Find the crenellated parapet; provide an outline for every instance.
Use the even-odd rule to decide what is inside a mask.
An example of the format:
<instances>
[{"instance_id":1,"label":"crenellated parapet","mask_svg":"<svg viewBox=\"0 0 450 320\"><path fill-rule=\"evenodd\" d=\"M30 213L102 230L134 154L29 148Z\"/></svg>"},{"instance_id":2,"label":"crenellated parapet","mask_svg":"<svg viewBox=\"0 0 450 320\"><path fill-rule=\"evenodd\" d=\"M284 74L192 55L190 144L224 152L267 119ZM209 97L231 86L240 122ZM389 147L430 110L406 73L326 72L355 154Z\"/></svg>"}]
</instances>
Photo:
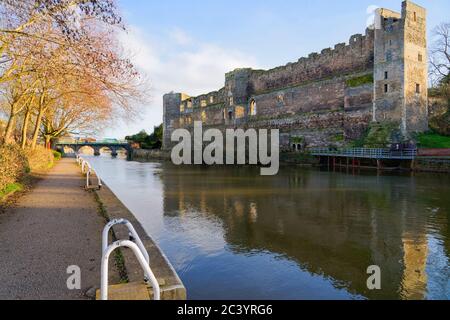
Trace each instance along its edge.
<instances>
[{"instance_id":1,"label":"crenellated parapet","mask_svg":"<svg viewBox=\"0 0 450 320\"><path fill-rule=\"evenodd\" d=\"M254 93L262 92L275 89L313 81L317 81L339 75L373 69L373 41L374 39L372 30L367 29L365 35L360 34L352 35L349 40L348 44L342 43L336 44L333 49L329 48L324 49L319 53L312 53L307 57L300 58L297 62L265 71L257 71L253 73L251 80Z\"/></svg>"}]
</instances>

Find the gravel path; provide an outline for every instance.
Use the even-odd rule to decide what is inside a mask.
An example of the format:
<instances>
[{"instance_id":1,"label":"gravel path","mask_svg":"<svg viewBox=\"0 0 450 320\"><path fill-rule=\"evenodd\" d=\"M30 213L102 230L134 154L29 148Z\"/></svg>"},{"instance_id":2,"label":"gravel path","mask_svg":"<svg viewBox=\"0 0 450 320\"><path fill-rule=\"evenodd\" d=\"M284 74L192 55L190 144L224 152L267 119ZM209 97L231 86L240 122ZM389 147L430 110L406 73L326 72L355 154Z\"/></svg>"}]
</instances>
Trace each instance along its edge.
<instances>
[{"instance_id":1,"label":"gravel path","mask_svg":"<svg viewBox=\"0 0 450 320\"><path fill-rule=\"evenodd\" d=\"M92 194L83 190L83 178L73 159L63 159L55 166L43 180L39 181L33 190L19 199L14 208L6 209L5 213L0 214L0 299L51 300L88 299L85 294L89 289L99 286L100 280L101 246L101 232L104 225L104 220L97 212L97 204ZM73 265L79 266L81 270L81 290L68 290L66 282L69 276L67 268Z\"/></svg>"}]
</instances>

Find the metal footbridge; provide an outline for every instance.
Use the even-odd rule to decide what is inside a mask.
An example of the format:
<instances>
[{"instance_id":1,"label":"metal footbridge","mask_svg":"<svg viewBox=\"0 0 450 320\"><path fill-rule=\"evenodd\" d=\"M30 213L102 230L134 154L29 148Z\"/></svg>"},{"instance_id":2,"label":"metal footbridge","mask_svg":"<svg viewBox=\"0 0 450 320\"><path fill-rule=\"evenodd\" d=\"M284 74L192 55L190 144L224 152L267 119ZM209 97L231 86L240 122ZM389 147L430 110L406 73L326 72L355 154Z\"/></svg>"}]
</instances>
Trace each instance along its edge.
<instances>
[{"instance_id":1,"label":"metal footbridge","mask_svg":"<svg viewBox=\"0 0 450 320\"><path fill-rule=\"evenodd\" d=\"M382 149L360 148L339 149L325 148L316 148L309 150L311 155L321 157L351 158L356 159L363 159L386 160L416 160L418 153L417 149L406 149L398 150Z\"/></svg>"}]
</instances>

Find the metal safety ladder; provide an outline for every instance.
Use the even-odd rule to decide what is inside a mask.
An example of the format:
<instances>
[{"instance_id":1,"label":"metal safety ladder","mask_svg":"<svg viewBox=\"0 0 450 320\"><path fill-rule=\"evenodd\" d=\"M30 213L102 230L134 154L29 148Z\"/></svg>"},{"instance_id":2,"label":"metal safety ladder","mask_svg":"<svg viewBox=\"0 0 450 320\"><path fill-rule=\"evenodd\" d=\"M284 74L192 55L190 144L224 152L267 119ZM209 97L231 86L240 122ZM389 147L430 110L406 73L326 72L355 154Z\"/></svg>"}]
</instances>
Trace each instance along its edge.
<instances>
[{"instance_id":1,"label":"metal safety ladder","mask_svg":"<svg viewBox=\"0 0 450 320\"><path fill-rule=\"evenodd\" d=\"M108 278L109 272L108 268L110 255L117 249L123 247L131 249L138 260L139 263L144 271L146 282L150 282L153 288L154 300L160 300L160 286L155 276L150 267L150 260L149 255L144 245L132 224L127 219L115 219L108 223L105 227L102 234L102 252L101 275L101 300L108 300ZM108 246L108 242L109 232L114 225L123 225L127 227L134 241L124 240L117 241Z\"/></svg>"}]
</instances>

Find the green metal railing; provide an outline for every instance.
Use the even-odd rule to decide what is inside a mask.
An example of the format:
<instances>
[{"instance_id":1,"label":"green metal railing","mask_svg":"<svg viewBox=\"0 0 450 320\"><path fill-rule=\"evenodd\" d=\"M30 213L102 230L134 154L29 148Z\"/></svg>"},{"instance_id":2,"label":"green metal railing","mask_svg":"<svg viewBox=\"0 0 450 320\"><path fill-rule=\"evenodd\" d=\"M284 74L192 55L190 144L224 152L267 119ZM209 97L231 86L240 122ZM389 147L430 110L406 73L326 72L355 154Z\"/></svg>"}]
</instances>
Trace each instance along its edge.
<instances>
[{"instance_id":1,"label":"green metal railing","mask_svg":"<svg viewBox=\"0 0 450 320\"><path fill-rule=\"evenodd\" d=\"M414 160L417 156L417 150L415 149L392 150L386 149L355 148L347 149L339 149L319 148L315 148L308 151L314 156L323 156L338 157L359 158L376 159L380 160L383 159L406 160Z\"/></svg>"}]
</instances>

